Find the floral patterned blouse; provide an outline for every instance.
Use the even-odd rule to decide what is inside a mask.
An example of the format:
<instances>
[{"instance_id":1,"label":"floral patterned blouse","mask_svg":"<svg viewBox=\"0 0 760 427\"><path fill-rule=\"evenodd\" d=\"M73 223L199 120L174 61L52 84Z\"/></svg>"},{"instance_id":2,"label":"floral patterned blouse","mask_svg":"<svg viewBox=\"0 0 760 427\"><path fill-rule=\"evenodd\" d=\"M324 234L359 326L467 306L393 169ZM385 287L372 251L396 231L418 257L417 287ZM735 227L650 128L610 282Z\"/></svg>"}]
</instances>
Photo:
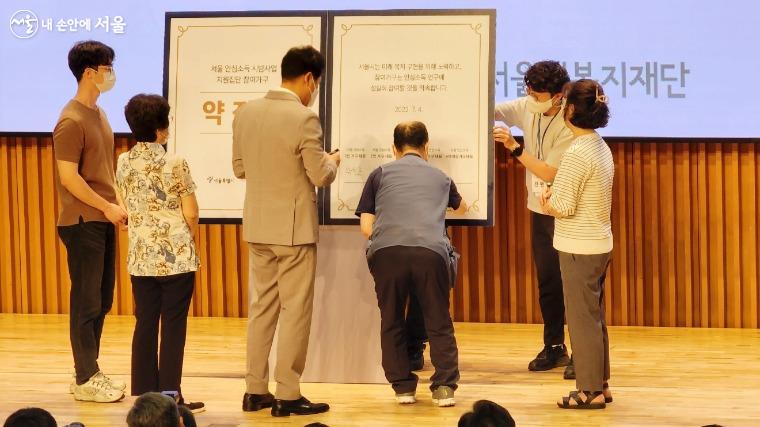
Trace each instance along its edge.
<instances>
[{"instance_id":1,"label":"floral patterned blouse","mask_svg":"<svg viewBox=\"0 0 760 427\"><path fill-rule=\"evenodd\" d=\"M191 176L187 162L180 157L168 154L160 144L138 142L131 150L120 155L117 162L116 181L119 190L128 212L128 234L129 238L128 265L129 274L135 276L164 276L197 271L199 262L193 238L181 210L181 198L193 193L196 188Z\"/></svg>"}]
</instances>

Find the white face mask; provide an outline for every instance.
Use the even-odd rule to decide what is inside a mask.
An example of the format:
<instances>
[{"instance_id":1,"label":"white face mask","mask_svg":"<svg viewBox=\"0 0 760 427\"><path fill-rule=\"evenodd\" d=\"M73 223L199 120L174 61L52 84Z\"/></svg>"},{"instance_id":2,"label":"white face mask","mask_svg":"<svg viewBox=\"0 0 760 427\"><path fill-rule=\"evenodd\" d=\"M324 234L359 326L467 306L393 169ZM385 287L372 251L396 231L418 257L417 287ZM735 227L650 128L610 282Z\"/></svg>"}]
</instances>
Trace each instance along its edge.
<instances>
[{"instance_id":1,"label":"white face mask","mask_svg":"<svg viewBox=\"0 0 760 427\"><path fill-rule=\"evenodd\" d=\"M533 96L528 96L527 108L529 112L541 114L545 113L553 107L553 97L547 100L542 102L537 101Z\"/></svg>"},{"instance_id":2,"label":"white face mask","mask_svg":"<svg viewBox=\"0 0 760 427\"><path fill-rule=\"evenodd\" d=\"M114 70L109 71L111 72L106 72L104 79L102 83L94 83L101 94L110 90L114 87L116 80L116 75Z\"/></svg>"},{"instance_id":3,"label":"white face mask","mask_svg":"<svg viewBox=\"0 0 760 427\"><path fill-rule=\"evenodd\" d=\"M315 83L314 84L314 91L310 90L310 97L309 101L307 105L310 109L315 103L318 96L318 88ZM313 82L315 81L313 79L312 82Z\"/></svg>"}]
</instances>

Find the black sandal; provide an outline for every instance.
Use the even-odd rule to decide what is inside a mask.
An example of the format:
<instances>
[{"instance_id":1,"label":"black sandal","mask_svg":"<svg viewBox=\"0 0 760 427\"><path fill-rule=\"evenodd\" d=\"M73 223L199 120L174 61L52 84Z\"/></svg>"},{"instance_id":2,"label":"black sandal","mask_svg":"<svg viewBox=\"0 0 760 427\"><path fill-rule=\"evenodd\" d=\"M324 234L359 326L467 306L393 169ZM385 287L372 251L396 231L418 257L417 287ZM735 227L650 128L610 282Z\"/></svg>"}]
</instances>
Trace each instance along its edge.
<instances>
[{"instance_id":1,"label":"black sandal","mask_svg":"<svg viewBox=\"0 0 760 427\"><path fill-rule=\"evenodd\" d=\"M607 403L608 404L613 402L613 397L611 396L609 397L605 396L605 403ZM603 385L603 394L605 390L609 391L609 386L607 382L606 381Z\"/></svg>"},{"instance_id":2,"label":"black sandal","mask_svg":"<svg viewBox=\"0 0 760 427\"><path fill-rule=\"evenodd\" d=\"M589 392L591 391L583 391L586 399L582 399L578 391L571 391L568 396L562 398L562 404L557 403L558 407L565 409L603 409L607 406L605 402L597 403L593 403L594 399L603 394L601 391ZM570 405L571 399L576 402L574 404Z\"/></svg>"}]
</instances>

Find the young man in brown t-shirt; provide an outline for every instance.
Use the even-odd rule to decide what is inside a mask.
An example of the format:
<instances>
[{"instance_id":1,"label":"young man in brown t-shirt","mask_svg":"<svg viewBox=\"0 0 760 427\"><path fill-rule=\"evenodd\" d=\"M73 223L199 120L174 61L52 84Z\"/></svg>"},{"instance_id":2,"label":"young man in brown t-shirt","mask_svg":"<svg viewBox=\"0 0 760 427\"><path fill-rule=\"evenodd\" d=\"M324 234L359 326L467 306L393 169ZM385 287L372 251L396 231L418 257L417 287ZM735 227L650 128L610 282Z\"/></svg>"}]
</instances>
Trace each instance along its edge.
<instances>
[{"instance_id":1,"label":"young man in brown t-shirt","mask_svg":"<svg viewBox=\"0 0 760 427\"><path fill-rule=\"evenodd\" d=\"M76 43L68 55L68 64L78 83L76 95L63 109L53 133L53 139L58 179L57 183L60 205L58 221L58 234L66 247L71 284L70 297L70 338L77 380L71 384L70 391L77 400L100 402L116 402L124 397L125 383L105 376L100 370L97 361L105 316L112 306L115 281L115 225L126 225L127 213L117 200L114 178L114 136L105 114L96 104L100 94L112 88L115 82L112 64L115 55L112 48L96 40Z\"/></svg>"}]
</instances>

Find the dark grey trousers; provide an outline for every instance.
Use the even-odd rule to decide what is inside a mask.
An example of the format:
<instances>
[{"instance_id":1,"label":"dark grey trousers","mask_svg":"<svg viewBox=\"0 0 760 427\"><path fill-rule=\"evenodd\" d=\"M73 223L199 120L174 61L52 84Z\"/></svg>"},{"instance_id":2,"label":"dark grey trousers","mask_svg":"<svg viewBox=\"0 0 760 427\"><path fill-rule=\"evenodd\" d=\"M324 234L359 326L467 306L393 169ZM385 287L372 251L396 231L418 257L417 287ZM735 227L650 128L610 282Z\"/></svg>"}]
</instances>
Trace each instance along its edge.
<instances>
[{"instance_id":1,"label":"dark grey trousers","mask_svg":"<svg viewBox=\"0 0 760 427\"><path fill-rule=\"evenodd\" d=\"M570 337L576 374L576 385L578 390L587 391L601 391L603 383L610 378L609 341L605 318L604 285L607 267L611 257L611 253L591 255L582 255L559 252L560 266L564 291L565 309Z\"/></svg>"},{"instance_id":2,"label":"dark grey trousers","mask_svg":"<svg viewBox=\"0 0 760 427\"><path fill-rule=\"evenodd\" d=\"M409 295L414 295L419 302L425 329L430 343L430 358L435 370L431 378L431 391L440 386L448 386L456 389L460 377L458 365L458 352L452 320L449 311L449 301L450 291L448 277L448 267L442 256L429 249L421 247L392 246L377 250L368 261L369 267L375 282L375 286L381 317L381 340L382 364L386 377L397 394L416 391L418 376L411 371L408 349L409 340L405 310Z\"/></svg>"}]
</instances>

